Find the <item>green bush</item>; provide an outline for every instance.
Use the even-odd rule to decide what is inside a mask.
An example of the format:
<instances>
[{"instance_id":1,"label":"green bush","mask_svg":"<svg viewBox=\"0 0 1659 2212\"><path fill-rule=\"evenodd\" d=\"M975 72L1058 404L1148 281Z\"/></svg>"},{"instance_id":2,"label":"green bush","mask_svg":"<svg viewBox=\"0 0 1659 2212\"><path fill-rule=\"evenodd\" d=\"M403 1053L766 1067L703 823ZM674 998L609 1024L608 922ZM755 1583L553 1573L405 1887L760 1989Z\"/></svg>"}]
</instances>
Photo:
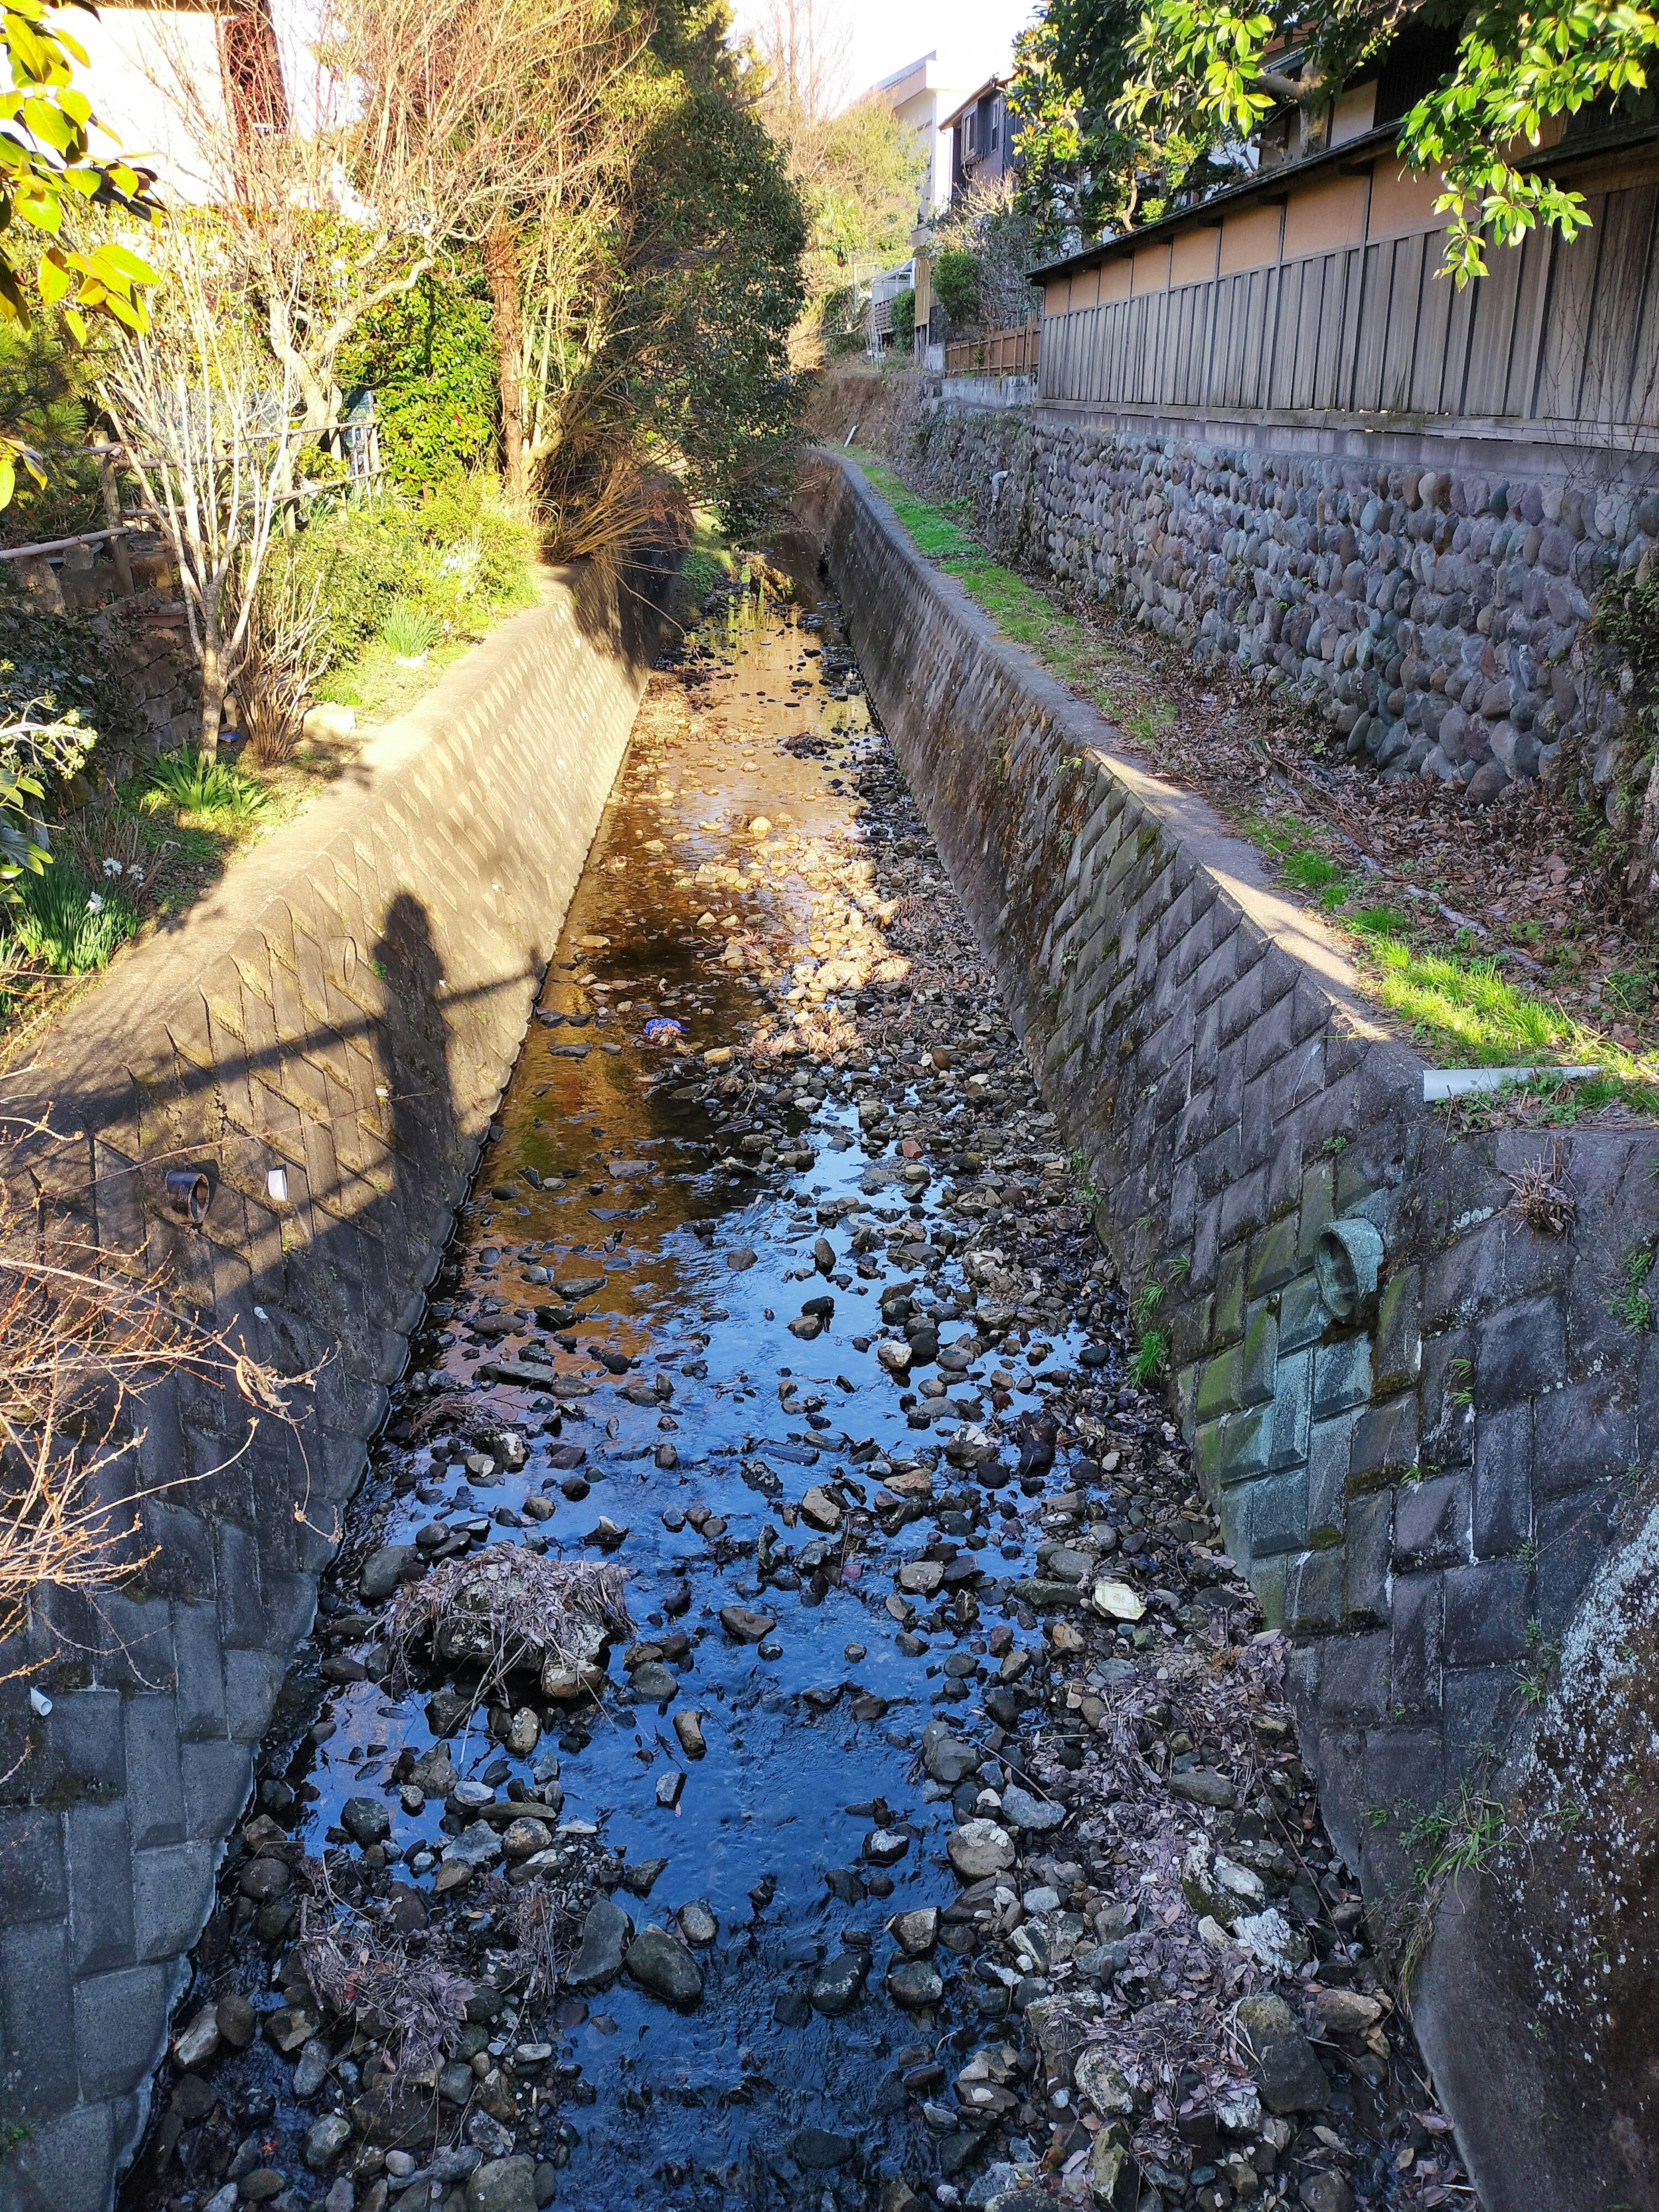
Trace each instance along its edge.
<instances>
[{"instance_id":1,"label":"green bush","mask_svg":"<svg viewBox=\"0 0 1659 2212\"><path fill-rule=\"evenodd\" d=\"M7 915L16 944L30 957L58 974L83 974L106 966L116 949L137 932L140 918L135 905L119 890L95 888L78 868L62 858L52 860L40 875L27 873L17 878L15 900Z\"/></svg>"},{"instance_id":2,"label":"green bush","mask_svg":"<svg viewBox=\"0 0 1659 2212\"><path fill-rule=\"evenodd\" d=\"M272 549L272 587L291 564L304 591L319 577L330 627L329 668L338 668L380 636L395 605L404 600L425 609L441 629L470 630L488 612L532 599L529 565L534 551L532 532L502 510L491 479L477 476L451 479L417 507L392 492L319 512L296 538Z\"/></svg>"},{"instance_id":3,"label":"green bush","mask_svg":"<svg viewBox=\"0 0 1659 2212\"><path fill-rule=\"evenodd\" d=\"M913 348L915 331L915 295L914 289L908 288L894 296L891 305L891 325L895 349L908 352Z\"/></svg>"},{"instance_id":4,"label":"green bush","mask_svg":"<svg viewBox=\"0 0 1659 2212\"><path fill-rule=\"evenodd\" d=\"M499 405L493 318L483 276L474 270L425 278L410 295L387 302L366 319L343 354L338 374L343 386L368 387L374 394L383 463L393 484L414 495L498 459Z\"/></svg>"},{"instance_id":5,"label":"green bush","mask_svg":"<svg viewBox=\"0 0 1659 2212\"><path fill-rule=\"evenodd\" d=\"M16 718L30 708L38 720L43 711L61 715L73 711L107 750L131 745L146 737L147 729L121 650L128 627L117 615L49 612L0 567L0 717Z\"/></svg>"},{"instance_id":6,"label":"green bush","mask_svg":"<svg viewBox=\"0 0 1659 2212\"><path fill-rule=\"evenodd\" d=\"M941 253L933 266L933 291L954 324L973 320L979 313L981 296L981 268L978 256L966 249L954 248Z\"/></svg>"}]
</instances>

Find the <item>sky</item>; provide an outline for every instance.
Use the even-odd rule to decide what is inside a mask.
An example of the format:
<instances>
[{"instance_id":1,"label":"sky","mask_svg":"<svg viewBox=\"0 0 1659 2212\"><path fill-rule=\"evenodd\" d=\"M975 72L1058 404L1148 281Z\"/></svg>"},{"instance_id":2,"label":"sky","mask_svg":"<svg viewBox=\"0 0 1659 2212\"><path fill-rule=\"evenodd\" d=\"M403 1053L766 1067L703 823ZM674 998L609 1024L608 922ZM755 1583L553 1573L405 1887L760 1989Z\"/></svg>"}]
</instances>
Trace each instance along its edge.
<instances>
[{"instance_id":1,"label":"sky","mask_svg":"<svg viewBox=\"0 0 1659 2212\"><path fill-rule=\"evenodd\" d=\"M1006 65L1012 39L1036 13L1035 0L832 0L823 13L845 22L849 33L848 92L854 96L932 50L937 49L951 82L969 90ZM737 13L740 25L755 21L762 12L761 0L738 0Z\"/></svg>"}]
</instances>

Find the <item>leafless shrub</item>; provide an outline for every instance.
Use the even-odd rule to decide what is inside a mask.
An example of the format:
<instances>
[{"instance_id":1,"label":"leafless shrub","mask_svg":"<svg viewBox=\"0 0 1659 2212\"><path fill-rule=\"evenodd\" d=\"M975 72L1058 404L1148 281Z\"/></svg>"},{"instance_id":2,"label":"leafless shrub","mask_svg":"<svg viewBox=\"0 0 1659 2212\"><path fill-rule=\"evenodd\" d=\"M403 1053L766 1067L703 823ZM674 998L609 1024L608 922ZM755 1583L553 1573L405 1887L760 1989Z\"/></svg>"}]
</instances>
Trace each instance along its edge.
<instances>
[{"instance_id":1,"label":"leafless shrub","mask_svg":"<svg viewBox=\"0 0 1659 2212\"><path fill-rule=\"evenodd\" d=\"M286 1393L295 1382L255 1359L234 1339L171 1305L157 1275L129 1276L110 1267L106 1255L72 1251L47 1255L28 1217L0 1189L0 1641L26 1625L37 1592L46 1584L90 1593L118 1586L153 1556L141 1551L143 1492L130 1487L131 1457L142 1440L144 1396L162 1378L185 1373L211 1382L250 1409L245 1450L261 1418L289 1419Z\"/></svg>"},{"instance_id":2,"label":"leafless shrub","mask_svg":"<svg viewBox=\"0 0 1659 2212\"><path fill-rule=\"evenodd\" d=\"M250 759L259 766L275 766L291 757L312 690L329 663L331 647L328 613L321 602L322 578L318 575L307 588L295 570L286 568L279 575L268 573L255 595L237 679L238 704Z\"/></svg>"},{"instance_id":3,"label":"leafless shrub","mask_svg":"<svg viewBox=\"0 0 1659 2212\"><path fill-rule=\"evenodd\" d=\"M1558 1139L1552 1146L1547 1159L1541 1157L1518 1171L1504 1171L1512 1188L1511 1208L1535 1234L1559 1237L1567 1234L1576 1223L1577 1203L1565 1168L1565 1147Z\"/></svg>"},{"instance_id":4,"label":"leafless shrub","mask_svg":"<svg viewBox=\"0 0 1659 2212\"><path fill-rule=\"evenodd\" d=\"M330 2013L395 2048L395 2074L404 2080L416 2080L445 2058L462 2023L475 1985L454 1968L438 1937L424 1936L418 1954L404 1938L387 1936L367 1919L334 1919L313 1927L310 1904L302 1904L298 1960L314 1997Z\"/></svg>"},{"instance_id":5,"label":"leafless shrub","mask_svg":"<svg viewBox=\"0 0 1659 2212\"><path fill-rule=\"evenodd\" d=\"M482 1668L481 1700L516 1671L551 1659L558 1667L577 1668L590 1663L596 1642L631 1631L623 1592L627 1570L620 1565L545 1558L516 1545L499 1544L471 1557L445 1561L422 1582L403 1587L392 1603L384 1631L389 1694L398 1694L407 1684L411 1661L426 1648Z\"/></svg>"}]
</instances>

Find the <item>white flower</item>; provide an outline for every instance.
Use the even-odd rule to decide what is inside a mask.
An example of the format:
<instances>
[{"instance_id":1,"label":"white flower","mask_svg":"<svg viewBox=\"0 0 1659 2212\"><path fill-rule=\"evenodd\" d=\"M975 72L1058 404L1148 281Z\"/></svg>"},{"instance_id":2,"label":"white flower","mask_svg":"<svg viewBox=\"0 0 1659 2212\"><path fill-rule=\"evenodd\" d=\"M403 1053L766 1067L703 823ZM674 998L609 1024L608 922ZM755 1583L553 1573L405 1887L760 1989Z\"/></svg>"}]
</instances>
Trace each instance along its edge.
<instances>
[{"instance_id":1,"label":"white flower","mask_svg":"<svg viewBox=\"0 0 1659 2212\"><path fill-rule=\"evenodd\" d=\"M88 913L96 915L103 910L104 902L101 895L94 892L88 895L87 904Z\"/></svg>"},{"instance_id":2,"label":"white flower","mask_svg":"<svg viewBox=\"0 0 1659 2212\"><path fill-rule=\"evenodd\" d=\"M117 857L105 857L102 865L103 871L107 878L118 878L124 872L123 865Z\"/></svg>"}]
</instances>

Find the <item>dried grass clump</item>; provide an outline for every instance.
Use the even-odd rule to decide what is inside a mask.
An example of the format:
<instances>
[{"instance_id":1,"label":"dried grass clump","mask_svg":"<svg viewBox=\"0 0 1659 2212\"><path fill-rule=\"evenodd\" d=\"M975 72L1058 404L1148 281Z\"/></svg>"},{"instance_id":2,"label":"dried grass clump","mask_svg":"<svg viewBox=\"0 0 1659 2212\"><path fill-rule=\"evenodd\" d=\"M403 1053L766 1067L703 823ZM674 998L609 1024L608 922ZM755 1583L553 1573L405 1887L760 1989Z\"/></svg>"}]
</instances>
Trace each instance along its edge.
<instances>
[{"instance_id":1,"label":"dried grass clump","mask_svg":"<svg viewBox=\"0 0 1659 2212\"><path fill-rule=\"evenodd\" d=\"M1541 1158L1520 1171L1505 1171L1513 1192L1511 1208L1535 1234L1553 1237L1566 1236L1576 1222L1577 1203L1565 1168L1565 1149L1559 1139L1552 1146L1547 1161Z\"/></svg>"},{"instance_id":2,"label":"dried grass clump","mask_svg":"<svg viewBox=\"0 0 1659 2212\"><path fill-rule=\"evenodd\" d=\"M392 1602L383 1633L389 1664L386 1682L389 1695L401 1694L416 1655L426 1650L481 1668L483 1698L520 1668L538 1668L550 1659L558 1667L578 1669L589 1664L595 1642L632 1632L623 1593L627 1571L623 1566L546 1558L520 1546L497 1543L469 1558L446 1561L419 1583L404 1586Z\"/></svg>"},{"instance_id":3,"label":"dried grass clump","mask_svg":"<svg viewBox=\"0 0 1659 2212\"><path fill-rule=\"evenodd\" d=\"M465 2017L475 1985L452 1966L440 1942L428 1936L417 1954L403 1938L388 1938L366 1920L356 1919L312 1926L309 1905L302 1905L298 1961L314 1997L331 2014L349 2021L362 2033L380 2039L395 2056L395 2073L401 2080L418 2080L447 2057Z\"/></svg>"},{"instance_id":4,"label":"dried grass clump","mask_svg":"<svg viewBox=\"0 0 1659 2212\"><path fill-rule=\"evenodd\" d=\"M492 1911L498 1928L514 1938L514 1946L531 1967L522 2001L526 2004L554 1992L562 1967L573 1959L580 1946L582 1915L551 1889L540 1874L515 1887L494 1872L485 1877L480 1893L483 1903Z\"/></svg>"},{"instance_id":5,"label":"dried grass clump","mask_svg":"<svg viewBox=\"0 0 1659 2212\"><path fill-rule=\"evenodd\" d=\"M137 1551L144 1492L131 1487L131 1456L143 1440L144 1398L163 1379L187 1373L238 1398L249 1412L245 1451L262 1417L291 1419L284 1392L295 1382L251 1357L238 1342L169 1304L161 1277L115 1273L95 1251L46 1253L32 1220L0 1190L0 1641L25 1626L37 1591L49 1583L88 1594L115 1586L141 1569L153 1554Z\"/></svg>"}]
</instances>

